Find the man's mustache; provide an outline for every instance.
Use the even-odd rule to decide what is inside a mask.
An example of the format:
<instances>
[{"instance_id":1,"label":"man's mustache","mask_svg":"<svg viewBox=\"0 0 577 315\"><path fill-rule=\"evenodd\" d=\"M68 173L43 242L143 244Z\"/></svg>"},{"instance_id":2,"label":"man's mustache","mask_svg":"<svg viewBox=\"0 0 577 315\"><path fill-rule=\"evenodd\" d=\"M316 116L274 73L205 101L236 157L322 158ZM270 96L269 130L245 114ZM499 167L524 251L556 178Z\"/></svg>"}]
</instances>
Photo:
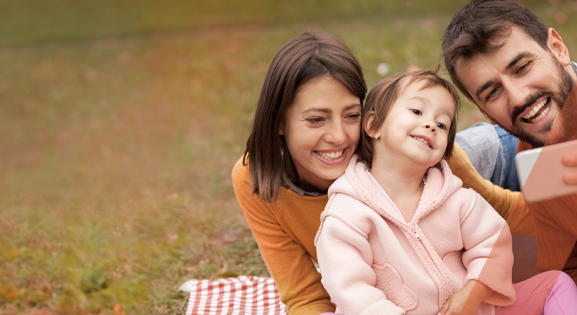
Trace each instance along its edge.
<instances>
[{"instance_id":1,"label":"man's mustache","mask_svg":"<svg viewBox=\"0 0 577 315\"><path fill-rule=\"evenodd\" d=\"M537 100L545 96L546 95L551 94L553 93L542 91L541 91L527 97L527 98L524 105L514 108L514 109L511 116L512 120L512 125L515 125L516 120L517 122L517 117L522 113L528 108L532 106Z\"/></svg>"}]
</instances>

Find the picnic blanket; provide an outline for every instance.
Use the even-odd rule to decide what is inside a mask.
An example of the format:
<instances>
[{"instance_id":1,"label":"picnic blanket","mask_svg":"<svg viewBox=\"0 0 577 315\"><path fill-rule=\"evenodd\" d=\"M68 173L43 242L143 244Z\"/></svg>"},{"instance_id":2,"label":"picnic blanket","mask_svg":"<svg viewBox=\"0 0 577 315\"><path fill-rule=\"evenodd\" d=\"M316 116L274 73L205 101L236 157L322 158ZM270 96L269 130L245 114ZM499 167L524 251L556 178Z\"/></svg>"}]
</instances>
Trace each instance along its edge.
<instances>
[{"instance_id":1,"label":"picnic blanket","mask_svg":"<svg viewBox=\"0 0 577 315\"><path fill-rule=\"evenodd\" d=\"M285 305L280 302L280 294L272 278L268 277L242 276L232 278L226 278L215 280L191 280L184 283L179 290L189 293L188 305L185 314L188 315L196 314L201 315L219 315L223 314L240 315L248 314L263 315L288 315L287 310Z\"/></svg>"}]
</instances>

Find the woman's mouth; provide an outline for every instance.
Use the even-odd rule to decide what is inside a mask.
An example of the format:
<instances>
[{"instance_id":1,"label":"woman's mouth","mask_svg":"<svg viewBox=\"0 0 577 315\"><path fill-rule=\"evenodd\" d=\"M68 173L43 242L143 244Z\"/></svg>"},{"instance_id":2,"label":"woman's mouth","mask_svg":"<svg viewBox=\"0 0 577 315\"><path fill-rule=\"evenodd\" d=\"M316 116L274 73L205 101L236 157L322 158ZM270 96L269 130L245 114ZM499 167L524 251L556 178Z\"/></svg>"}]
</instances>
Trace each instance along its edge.
<instances>
[{"instance_id":1,"label":"woman's mouth","mask_svg":"<svg viewBox=\"0 0 577 315\"><path fill-rule=\"evenodd\" d=\"M336 160L342 156L345 150L344 148L343 150L332 152L315 151L316 155L317 154L324 159L329 160L329 161Z\"/></svg>"},{"instance_id":2,"label":"woman's mouth","mask_svg":"<svg viewBox=\"0 0 577 315\"><path fill-rule=\"evenodd\" d=\"M551 101L550 97L547 97L537 104L531 109L531 111L521 118L522 121L528 123L534 123L539 121L545 117L548 112L550 108Z\"/></svg>"}]
</instances>

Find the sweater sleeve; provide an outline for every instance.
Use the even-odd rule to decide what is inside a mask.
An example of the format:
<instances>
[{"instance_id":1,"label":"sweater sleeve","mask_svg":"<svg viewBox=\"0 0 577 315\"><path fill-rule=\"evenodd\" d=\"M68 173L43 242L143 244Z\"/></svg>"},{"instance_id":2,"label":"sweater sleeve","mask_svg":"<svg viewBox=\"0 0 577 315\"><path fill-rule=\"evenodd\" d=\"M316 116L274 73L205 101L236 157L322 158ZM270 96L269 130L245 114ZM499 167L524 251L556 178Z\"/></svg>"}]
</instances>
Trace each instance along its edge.
<instances>
[{"instance_id":1,"label":"sweater sleeve","mask_svg":"<svg viewBox=\"0 0 577 315\"><path fill-rule=\"evenodd\" d=\"M504 306L512 304L516 298L512 283L513 254L512 249L512 238L508 225L491 207L482 197L473 191L469 190L473 202L470 207L461 213L461 233L465 251L462 256L463 263L467 270L466 280L477 280L489 287L494 291L485 302L493 305Z\"/></svg>"},{"instance_id":2,"label":"sweater sleeve","mask_svg":"<svg viewBox=\"0 0 577 315\"><path fill-rule=\"evenodd\" d=\"M250 193L248 166L244 166L241 159L235 165L232 176L236 197L243 211L246 220L256 240L265 263L279 290L281 300L287 307L290 315L317 315L324 312L334 312L335 308L321 282L321 277L305 249L291 238L282 227L275 216L270 204L263 201L255 194ZM277 200L276 206L280 206L281 200Z\"/></svg>"},{"instance_id":3,"label":"sweater sleeve","mask_svg":"<svg viewBox=\"0 0 577 315\"><path fill-rule=\"evenodd\" d=\"M532 213L529 210L520 192L514 192L500 187L487 180L483 179L471 163L465 152L455 143L452 155L448 162L452 172L463 181L463 188L471 188L481 195L498 213L501 217L507 220L512 233L535 238L535 232Z\"/></svg>"},{"instance_id":4,"label":"sweater sleeve","mask_svg":"<svg viewBox=\"0 0 577 315\"><path fill-rule=\"evenodd\" d=\"M364 315L375 314L383 314L398 315L405 314L405 310L387 299L384 292L375 287L376 283L376 275L371 265L373 260L371 248L366 235L360 230L344 219L334 214L327 215L325 211L322 217L321 224L316 240L317 254L325 286L339 309L345 314L360 314ZM329 200L329 204L333 201L336 194Z\"/></svg>"}]
</instances>

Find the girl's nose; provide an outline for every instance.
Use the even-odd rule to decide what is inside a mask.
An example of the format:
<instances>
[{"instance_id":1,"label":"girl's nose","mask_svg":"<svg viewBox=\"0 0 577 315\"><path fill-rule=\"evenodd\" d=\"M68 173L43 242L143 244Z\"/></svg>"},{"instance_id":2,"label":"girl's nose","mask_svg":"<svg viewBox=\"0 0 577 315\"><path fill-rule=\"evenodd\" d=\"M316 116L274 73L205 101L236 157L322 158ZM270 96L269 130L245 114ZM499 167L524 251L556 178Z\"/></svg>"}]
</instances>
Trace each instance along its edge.
<instances>
[{"instance_id":1,"label":"girl's nose","mask_svg":"<svg viewBox=\"0 0 577 315\"><path fill-rule=\"evenodd\" d=\"M431 124L427 124L426 123L425 128L430 129L431 129L432 132L434 132L437 130L433 127L435 126Z\"/></svg>"}]
</instances>

